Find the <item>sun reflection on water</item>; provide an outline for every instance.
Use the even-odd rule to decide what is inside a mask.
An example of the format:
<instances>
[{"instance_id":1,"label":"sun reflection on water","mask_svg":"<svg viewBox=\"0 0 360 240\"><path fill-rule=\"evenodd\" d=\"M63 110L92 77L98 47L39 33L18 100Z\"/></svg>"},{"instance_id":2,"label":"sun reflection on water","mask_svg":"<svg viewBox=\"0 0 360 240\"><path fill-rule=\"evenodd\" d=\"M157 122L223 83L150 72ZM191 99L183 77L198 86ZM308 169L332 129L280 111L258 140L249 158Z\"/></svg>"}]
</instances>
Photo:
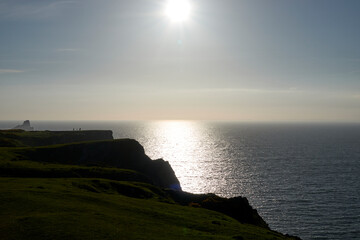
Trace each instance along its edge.
<instances>
[{"instance_id":1,"label":"sun reflection on water","mask_svg":"<svg viewBox=\"0 0 360 240\"><path fill-rule=\"evenodd\" d=\"M228 177L232 171L229 167L225 158L224 152L226 152L228 147L225 142L216 141L215 134L209 126L202 122L184 121L161 121L152 123L146 131L151 131L151 135L154 139L144 139L144 146L148 155L152 158L162 158L170 163L178 178L184 191L190 191L195 193L210 192L219 192L220 187L229 184Z\"/></svg>"},{"instance_id":2,"label":"sun reflection on water","mask_svg":"<svg viewBox=\"0 0 360 240\"><path fill-rule=\"evenodd\" d=\"M152 149L156 149L159 151L156 155L163 158L168 161L169 161L178 177L184 190L192 188L191 185L198 185L204 174L204 170L200 163L206 154L199 145L204 141L204 136L199 125L193 122L181 121L168 121L164 122L156 122L153 127L154 131L154 141L159 145Z\"/></svg>"}]
</instances>

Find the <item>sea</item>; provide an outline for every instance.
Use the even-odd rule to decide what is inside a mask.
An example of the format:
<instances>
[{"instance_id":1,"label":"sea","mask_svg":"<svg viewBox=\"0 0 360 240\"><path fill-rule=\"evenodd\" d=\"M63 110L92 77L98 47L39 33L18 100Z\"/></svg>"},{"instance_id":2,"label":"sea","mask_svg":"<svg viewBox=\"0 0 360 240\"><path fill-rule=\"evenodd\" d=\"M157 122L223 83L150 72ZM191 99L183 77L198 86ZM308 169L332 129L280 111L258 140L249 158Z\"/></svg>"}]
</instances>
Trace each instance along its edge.
<instances>
[{"instance_id":1,"label":"sea","mask_svg":"<svg viewBox=\"0 0 360 240\"><path fill-rule=\"evenodd\" d=\"M245 123L223 122L177 121L128 122L69 121L65 122L32 121L32 126L37 130L78 130L109 129L113 131L114 138L134 138L144 146L146 154L153 159L162 158L170 163L176 174L184 191L195 193L215 193L224 197L245 196L273 230L300 237L304 240L351 240L360 239L360 124L302 123ZM1 121L0 129L7 129L22 123L18 121Z\"/></svg>"}]
</instances>

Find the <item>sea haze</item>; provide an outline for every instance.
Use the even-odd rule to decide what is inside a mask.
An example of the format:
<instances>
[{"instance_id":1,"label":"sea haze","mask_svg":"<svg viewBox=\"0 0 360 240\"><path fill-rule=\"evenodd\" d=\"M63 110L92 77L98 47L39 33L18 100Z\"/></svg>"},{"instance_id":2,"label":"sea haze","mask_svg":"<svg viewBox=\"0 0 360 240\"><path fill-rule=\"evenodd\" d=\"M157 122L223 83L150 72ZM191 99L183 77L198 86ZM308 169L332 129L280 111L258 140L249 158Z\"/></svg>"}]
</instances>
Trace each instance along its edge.
<instances>
[{"instance_id":1,"label":"sea haze","mask_svg":"<svg viewBox=\"0 0 360 240\"><path fill-rule=\"evenodd\" d=\"M195 193L212 192L222 196L229 197L240 195L245 196L269 224L272 229L300 237L305 240L322 239L360 239L360 124L261 124L198 122L181 121L139 122L42 122L38 121L31 124L38 130L112 129L115 138L134 138L143 145L147 154L153 159L162 158L169 161L181 183L183 190ZM20 124L19 122L0 122L0 128L8 128Z\"/></svg>"}]
</instances>

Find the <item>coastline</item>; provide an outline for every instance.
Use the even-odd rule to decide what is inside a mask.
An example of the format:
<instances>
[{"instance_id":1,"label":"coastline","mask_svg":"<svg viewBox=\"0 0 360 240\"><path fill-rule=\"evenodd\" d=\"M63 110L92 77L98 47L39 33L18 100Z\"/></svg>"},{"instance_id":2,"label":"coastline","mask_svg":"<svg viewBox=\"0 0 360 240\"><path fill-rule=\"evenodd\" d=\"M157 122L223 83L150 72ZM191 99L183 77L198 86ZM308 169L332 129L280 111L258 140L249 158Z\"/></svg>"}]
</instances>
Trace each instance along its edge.
<instances>
[{"instance_id":1,"label":"coastline","mask_svg":"<svg viewBox=\"0 0 360 240\"><path fill-rule=\"evenodd\" d=\"M43 179L48 179L44 165L50 165L48 170L52 174L51 178L56 179L56 173L61 177L64 172L57 173L60 167L54 168L53 165L72 166L72 174L68 175L67 178L73 178L80 173L87 178L100 177L100 180L109 175L97 173L89 169L83 169L88 167L105 168L129 169L131 171L135 171L149 180L146 184L152 183L154 187L160 188L161 195L180 206L185 206L191 208L212 210L227 215L242 224L248 224L259 227L274 234L276 233L270 230L265 222L249 204L246 198L241 197L229 199L221 198L213 194L194 194L182 192L179 188L180 184L175 175L170 165L166 162L162 160L158 160L154 161L147 157L142 146L136 141L128 139L116 140L109 140L109 139L85 142L72 143L77 137L66 139L71 143L63 144L64 138L63 133L57 132L34 132L12 131L0 131L9 138L11 132L15 132L17 142L18 146L2 148L3 155L0 159L3 161L7 159L4 150L8 155L6 164L2 163L2 177L18 177L22 178L20 173L15 171L20 169L24 170L24 165L21 167L22 161L30 162L35 165L26 168L31 172L37 168L36 164L42 164ZM51 142L58 145L53 145L37 147L35 146L25 147L25 143L29 142L29 135L37 136L39 138L44 138L45 134L52 135ZM90 185L85 189L98 189L94 191L99 193L99 186ZM85 136L89 133L92 137L95 131L81 131L81 134ZM96 131L97 134L103 134L102 137L107 138L108 134L104 131ZM122 191L122 194L132 192L131 187L126 190ZM284 238L295 239L299 238L282 235L278 235ZM54 138L56 134L62 142L59 144ZM70 132L65 133L75 136L78 132ZM16 156L15 166L13 160L9 156ZM121 180L135 180L126 177ZM116 189L123 189L123 187L116 187ZM137 177L136 181L142 178ZM80 166L80 169L74 169ZM39 178L36 175L32 177Z\"/></svg>"}]
</instances>

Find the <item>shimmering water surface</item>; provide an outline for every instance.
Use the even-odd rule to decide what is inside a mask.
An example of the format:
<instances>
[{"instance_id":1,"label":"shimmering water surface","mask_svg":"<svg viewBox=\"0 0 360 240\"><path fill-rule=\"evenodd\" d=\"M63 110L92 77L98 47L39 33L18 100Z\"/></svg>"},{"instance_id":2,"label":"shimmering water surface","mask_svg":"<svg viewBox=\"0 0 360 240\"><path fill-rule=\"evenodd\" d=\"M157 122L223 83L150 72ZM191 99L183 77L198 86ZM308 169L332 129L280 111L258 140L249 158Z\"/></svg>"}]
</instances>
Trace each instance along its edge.
<instances>
[{"instance_id":1,"label":"shimmering water surface","mask_svg":"<svg viewBox=\"0 0 360 240\"><path fill-rule=\"evenodd\" d=\"M269 224L272 229L285 233L299 236L305 240L320 239L360 239L360 124L262 124L190 122L184 121L170 122L31 122L37 130L70 130L74 128L91 129L113 129L115 138L135 138L143 145L147 154L153 159L162 158L169 161L181 183L183 190L195 193L212 192L222 196L229 197L240 195L245 196ZM0 128L9 128L18 124L18 122L0 122Z\"/></svg>"}]
</instances>

